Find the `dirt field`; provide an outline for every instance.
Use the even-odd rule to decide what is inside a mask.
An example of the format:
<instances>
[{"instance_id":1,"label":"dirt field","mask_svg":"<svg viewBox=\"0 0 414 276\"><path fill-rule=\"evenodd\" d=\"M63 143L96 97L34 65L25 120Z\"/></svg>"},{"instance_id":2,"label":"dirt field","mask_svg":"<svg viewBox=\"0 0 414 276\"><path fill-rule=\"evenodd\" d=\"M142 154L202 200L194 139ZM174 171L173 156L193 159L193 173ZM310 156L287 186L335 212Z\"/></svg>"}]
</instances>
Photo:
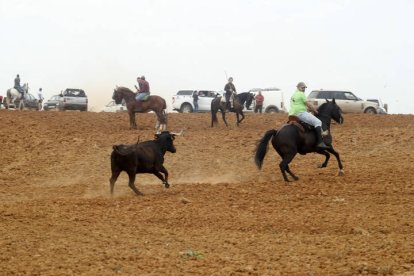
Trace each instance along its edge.
<instances>
[{"instance_id":1,"label":"dirt field","mask_svg":"<svg viewBox=\"0 0 414 276\"><path fill-rule=\"evenodd\" d=\"M186 129L184 136L175 139L177 154L167 153L165 164L170 173L171 189L165 189L154 175L137 176L137 186L146 196L138 197L128 188L126 175L122 174L115 186L114 198L109 195L110 155L113 144L132 143L153 138L155 121L152 114L137 115L139 130L129 130L127 114L104 114L100 113L12 111L0 110L0 137L2 148L0 159L0 275L22 274L49 275L76 274L101 275L121 274L144 275L339 275L371 274L414 275L414 115L369 116L359 115L344 115L345 125L333 125L334 143L343 160L345 177L336 176L338 169L334 156L325 170L316 168L324 159L322 155L312 154L296 157L290 167L301 179L288 186L284 183L278 168L279 156L270 147L261 172L253 164L254 143L268 130L283 125L285 114L248 114L240 128L235 127L234 113L229 118L230 126L226 129L221 121L217 128L210 128L210 114L169 114L169 129L175 131Z\"/></svg>"}]
</instances>

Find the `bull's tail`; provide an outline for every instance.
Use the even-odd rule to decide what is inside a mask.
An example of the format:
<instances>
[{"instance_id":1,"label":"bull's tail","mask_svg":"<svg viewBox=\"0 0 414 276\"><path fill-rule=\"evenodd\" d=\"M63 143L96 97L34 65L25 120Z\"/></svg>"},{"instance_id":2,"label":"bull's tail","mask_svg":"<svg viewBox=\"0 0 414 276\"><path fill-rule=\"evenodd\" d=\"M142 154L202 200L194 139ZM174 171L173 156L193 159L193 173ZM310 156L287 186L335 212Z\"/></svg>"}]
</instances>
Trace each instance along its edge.
<instances>
[{"instance_id":1,"label":"bull's tail","mask_svg":"<svg viewBox=\"0 0 414 276\"><path fill-rule=\"evenodd\" d=\"M268 149L268 144L270 140L277 132L278 131L274 129L270 129L272 130L267 131L263 137L259 141L256 147L255 159L255 163L259 170L260 169L262 168L263 161Z\"/></svg>"}]
</instances>

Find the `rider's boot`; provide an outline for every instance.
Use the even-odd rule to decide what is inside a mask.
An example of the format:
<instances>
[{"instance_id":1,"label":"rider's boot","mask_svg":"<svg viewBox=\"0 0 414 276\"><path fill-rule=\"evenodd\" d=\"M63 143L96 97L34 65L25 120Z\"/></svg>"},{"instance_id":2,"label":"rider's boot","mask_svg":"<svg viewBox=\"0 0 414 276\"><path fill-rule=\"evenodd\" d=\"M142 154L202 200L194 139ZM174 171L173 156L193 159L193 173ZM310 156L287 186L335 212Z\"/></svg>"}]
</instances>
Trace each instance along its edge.
<instances>
[{"instance_id":1,"label":"rider's boot","mask_svg":"<svg viewBox=\"0 0 414 276\"><path fill-rule=\"evenodd\" d=\"M322 131L321 127L315 127L317 141L316 143L316 147L320 149L327 149L330 147L328 146L323 142L322 135Z\"/></svg>"}]
</instances>

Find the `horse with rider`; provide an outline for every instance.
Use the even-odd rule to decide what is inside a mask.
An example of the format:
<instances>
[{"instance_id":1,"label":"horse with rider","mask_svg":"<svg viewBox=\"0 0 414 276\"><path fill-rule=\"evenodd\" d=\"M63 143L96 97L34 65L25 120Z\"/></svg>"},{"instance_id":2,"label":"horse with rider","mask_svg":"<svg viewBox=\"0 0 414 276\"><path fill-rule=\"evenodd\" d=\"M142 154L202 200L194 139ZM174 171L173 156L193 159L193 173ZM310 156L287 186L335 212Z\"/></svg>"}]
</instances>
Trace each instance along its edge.
<instances>
[{"instance_id":1,"label":"horse with rider","mask_svg":"<svg viewBox=\"0 0 414 276\"><path fill-rule=\"evenodd\" d=\"M274 148L282 159L279 165L284 181L289 182L286 172L295 180L300 179L289 169L289 163L293 160L297 153L304 155L308 153L314 152L325 156L325 161L318 167L322 168L326 167L331 153L335 156L337 160L339 169L338 175L343 175L343 166L338 152L334 150L332 142L333 141L330 129L332 119L339 124L343 123L342 111L336 103L334 99L323 104L316 110L306 99L304 92L307 87L303 82L299 82L296 90L291 99L289 118L288 122L278 129L272 129L266 132L257 145L255 156L255 162L258 168L261 169L264 158L267 152L268 143L270 140ZM309 112L308 109L312 110L315 115Z\"/></svg>"},{"instance_id":2,"label":"horse with rider","mask_svg":"<svg viewBox=\"0 0 414 276\"><path fill-rule=\"evenodd\" d=\"M29 88L28 84L26 82L22 87L20 83L20 78L19 74L17 74L14 80L14 87L7 90L6 99L6 109L7 107L8 109L11 104L15 106L15 102L19 100L19 109L23 109L24 107L24 102L25 96L28 92Z\"/></svg>"}]
</instances>

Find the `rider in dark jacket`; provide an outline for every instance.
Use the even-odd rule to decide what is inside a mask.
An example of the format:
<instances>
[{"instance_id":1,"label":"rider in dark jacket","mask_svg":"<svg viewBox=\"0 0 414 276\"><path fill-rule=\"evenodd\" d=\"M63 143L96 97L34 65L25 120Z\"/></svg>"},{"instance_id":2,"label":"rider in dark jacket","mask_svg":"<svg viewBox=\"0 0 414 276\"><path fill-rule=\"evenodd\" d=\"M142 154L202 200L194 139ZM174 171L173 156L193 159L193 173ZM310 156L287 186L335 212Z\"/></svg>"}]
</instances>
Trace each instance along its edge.
<instances>
[{"instance_id":1,"label":"rider in dark jacket","mask_svg":"<svg viewBox=\"0 0 414 276\"><path fill-rule=\"evenodd\" d=\"M230 97L234 94L232 93L236 93L236 89L233 83L233 79L231 76L228 80L228 82L225 86L224 89L226 93L225 92L226 104L227 109L233 108L233 101L230 102Z\"/></svg>"},{"instance_id":2,"label":"rider in dark jacket","mask_svg":"<svg viewBox=\"0 0 414 276\"><path fill-rule=\"evenodd\" d=\"M22 96L24 96L24 92L23 89L20 84L20 78L18 73L16 77L14 80L14 87L17 91L18 89L18 92L22 94Z\"/></svg>"}]
</instances>

